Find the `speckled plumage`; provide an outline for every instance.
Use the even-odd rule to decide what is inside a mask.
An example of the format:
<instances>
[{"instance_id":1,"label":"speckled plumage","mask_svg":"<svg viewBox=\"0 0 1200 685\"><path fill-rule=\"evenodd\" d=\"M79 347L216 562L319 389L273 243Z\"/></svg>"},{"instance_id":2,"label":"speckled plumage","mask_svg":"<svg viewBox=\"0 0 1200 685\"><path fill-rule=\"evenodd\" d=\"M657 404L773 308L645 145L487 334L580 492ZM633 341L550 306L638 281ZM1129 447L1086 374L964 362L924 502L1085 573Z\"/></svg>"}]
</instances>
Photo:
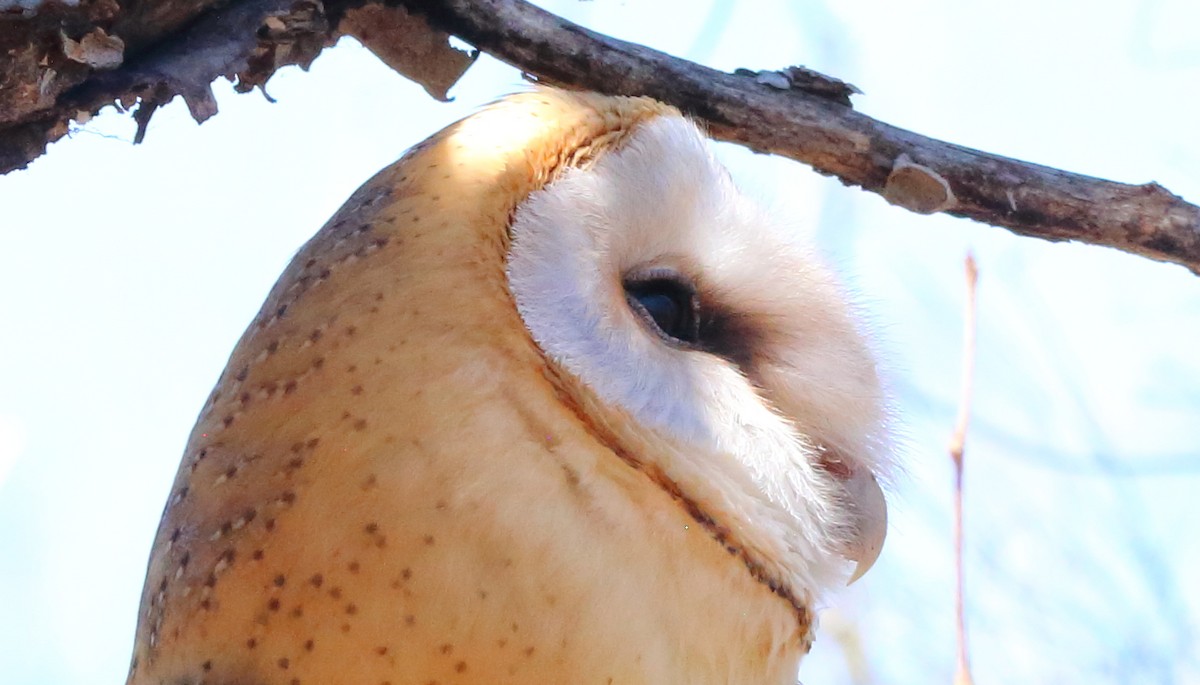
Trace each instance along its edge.
<instances>
[{"instance_id":1,"label":"speckled plumage","mask_svg":"<svg viewBox=\"0 0 1200 685\"><path fill-rule=\"evenodd\" d=\"M369 181L295 257L237 347L193 431L158 532L147 575L130 683L449 685L455 683L788 683L809 643L811 588L790 587L746 540L745 521L713 520L709 508L645 455L666 449L669 439L640 427L625 409L608 405L539 349L523 323L505 275L512 215L526 198L563 174L620 148L644 121L678 114L655 101L539 92L521 95L436 135Z\"/></svg>"}]
</instances>

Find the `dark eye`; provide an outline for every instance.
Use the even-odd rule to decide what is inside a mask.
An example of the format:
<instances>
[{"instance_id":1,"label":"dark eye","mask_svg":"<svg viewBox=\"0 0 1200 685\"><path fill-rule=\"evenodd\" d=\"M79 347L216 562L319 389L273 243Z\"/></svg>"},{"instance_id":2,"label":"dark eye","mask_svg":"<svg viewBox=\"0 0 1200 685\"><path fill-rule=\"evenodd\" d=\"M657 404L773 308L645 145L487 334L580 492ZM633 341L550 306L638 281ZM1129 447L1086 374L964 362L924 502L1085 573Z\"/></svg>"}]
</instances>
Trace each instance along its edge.
<instances>
[{"instance_id":1,"label":"dark eye","mask_svg":"<svg viewBox=\"0 0 1200 685\"><path fill-rule=\"evenodd\" d=\"M632 309L638 313L664 336L684 343L696 343L699 339L699 304L695 293L689 285L672 279L660 278L626 283L625 287L627 299Z\"/></svg>"}]
</instances>

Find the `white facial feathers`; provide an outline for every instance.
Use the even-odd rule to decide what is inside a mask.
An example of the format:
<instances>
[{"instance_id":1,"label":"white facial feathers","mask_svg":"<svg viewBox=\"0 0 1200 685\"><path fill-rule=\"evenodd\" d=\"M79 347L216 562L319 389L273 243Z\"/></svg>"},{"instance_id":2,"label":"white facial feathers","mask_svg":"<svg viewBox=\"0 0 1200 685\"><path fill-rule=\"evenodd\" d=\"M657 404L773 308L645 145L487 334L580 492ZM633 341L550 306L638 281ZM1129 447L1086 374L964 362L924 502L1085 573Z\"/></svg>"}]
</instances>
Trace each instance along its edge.
<instances>
[{"instance_id":1,"label":"white facial feathers","mask_svg":"<svg viewBox=\"0 0 1200 685\"><path fill-rule=\"evenodd\" d=\"M545 354L596 394L662 439L662 452L636 457L657 467L796 592L815 593L846 572L842 556L857 557L857 546L882 543L882 505L872 476L884 460L883 406L874 364L832 279L801 250L787 241L776 222L739 193L695 126L681 117L662 116L640 125L620 148L602 156L588 169L571 169L518 206L512 226L513 242L508 261L509 284L524 322ZM697 294L702 334L694 346L664 338L629 302L627 284L650 277L680 280Z\"/></svg>"}]
</instances>

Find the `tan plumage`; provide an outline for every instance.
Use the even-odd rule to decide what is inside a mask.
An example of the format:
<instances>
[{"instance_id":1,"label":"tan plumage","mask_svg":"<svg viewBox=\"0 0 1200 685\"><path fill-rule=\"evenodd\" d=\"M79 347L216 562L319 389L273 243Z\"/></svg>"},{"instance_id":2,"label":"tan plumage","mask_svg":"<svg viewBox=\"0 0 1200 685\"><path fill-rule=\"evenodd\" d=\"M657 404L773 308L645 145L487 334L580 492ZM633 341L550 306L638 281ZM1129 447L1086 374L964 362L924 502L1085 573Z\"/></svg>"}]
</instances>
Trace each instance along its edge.
<instances>
[{"instance_id":1,"label":"tan plumage","mask_svg":"<svg viewBox=\"0 0 1200 685\"><path fill-rule=\"evenodd\" d=\"M147 575L130 683L647 683L788 683L808 646L813 588L800 586L809 573L776 549L791 539L762 533L752 512L702 474L689 473L687 440L639 423L637 410L615 405L535 342L514 300L508 266L513 216L521 220L525 199L575 170L599 168L651 121L679 118L675 111L652 101L539 91L515 97L437 135L365 184L295 258L235 350L192 435L158 532ZM832 493L821 512L855 504L856 484L868 483L873 462L847 446L858 432L874 445L879 406L873 368L856 337L850 340L852 376L866 378L833 406L864 411L865 419L792 416L787 425L831 425L829 442L812 435L820 493ZM810 536L851 556L881 541L876 515L838 520ZM816 402L779 392L773 413ZM840 307L827 317L839 336L852 336ZM783 372L767 364L759 382L770 385Z\"/></svg>"}]
</instances>

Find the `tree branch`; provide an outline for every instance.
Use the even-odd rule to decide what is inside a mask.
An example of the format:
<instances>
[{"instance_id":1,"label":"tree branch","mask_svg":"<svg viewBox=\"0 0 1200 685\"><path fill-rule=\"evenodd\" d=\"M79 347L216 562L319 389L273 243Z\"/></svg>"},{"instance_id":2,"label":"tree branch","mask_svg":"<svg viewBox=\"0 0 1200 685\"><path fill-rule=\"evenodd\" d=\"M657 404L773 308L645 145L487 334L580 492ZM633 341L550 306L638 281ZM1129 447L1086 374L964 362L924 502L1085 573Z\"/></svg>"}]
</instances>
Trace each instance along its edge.
<instances>
[{"instance_id":1,"label":"tree branch","mask_svg":"<svg viewBox=\"0 0 1200 685\"><path fill-rule=\"evenodd\" d=\"M827 98L796 89L780 90L755 78L716 71L642 46L605 37L518 0L399 0L412 11L426 15L430 23L519 68L551 82L613 94L647 95L668 103L703 121L714 137L803 162L823 173L879 194L891 202L922 213L942 211L1048 240L1074 240L1112 247L1159 260L1176 263L1200 274L1200 210L1156 184L1126 185L1023 162L931 139L875 120Z\"/></svg>"},{"instance_id":2,"label":"tree branch","mask_svg":"<svg viewBox=\"0 0 1200 685\"><path fill-rule=\"evenodd\" d=\"M245 91L262 84L280 67L290 63L307 66L328 43L332 31L318 0L241 0L213 9L213 0L155 0L150 3L126 3L125 8L109 0L101 0L72 7L56 3L35 4L30 17L16 20L0 12L0 174L22 167L45 151L47 144L66 135L70 120L85 121L103 107L117 103L133 109L139 143L154 110L181 94L195 120L200 123L217 112L209 84L221 76L239 79L238 89ZM81 42L98 33L115 39L116 58L97 65L84 57L69 56L64 48L71 35L81 36ZM81 16L59 16L63 12L85 13Z\"/></svg>"},{"instance_id":3,"label":"tree branch","mask_svg":"<svg viewBox=\"0 0 1200 685\"><path fill-rule=\"evenodd\" d=\"M1049 240L1078 240L1180 264L1200 274L1200 209L1155 184L1125 185L1022 162L938 141L872 119L848 107L850 86L797 68L774 72L722 73L657 51L597 34L518 0L229 0L216 6L211 0L157 0L150 14L143 2L127 12L114 2L86 3L89 13L61 17L58 3L36 4L31 18L4 19L0 32L0 96L0 173L26 164L67 131L68 121L85 117L116 101L142 103L136 118L142 133L154 108L182 94L198 121L216 112L207 84L219 77L237 75L242 90L261 84L283 63L306 64L337 36L347 12L364 5L398 7L426 16L433 28L458 37L547 82L613 94L648 95L676 106L704 123L714 137L805 162L820 172L879 194L892 203L923 213L946 212Z\"/></svg>"}]
</instances>

